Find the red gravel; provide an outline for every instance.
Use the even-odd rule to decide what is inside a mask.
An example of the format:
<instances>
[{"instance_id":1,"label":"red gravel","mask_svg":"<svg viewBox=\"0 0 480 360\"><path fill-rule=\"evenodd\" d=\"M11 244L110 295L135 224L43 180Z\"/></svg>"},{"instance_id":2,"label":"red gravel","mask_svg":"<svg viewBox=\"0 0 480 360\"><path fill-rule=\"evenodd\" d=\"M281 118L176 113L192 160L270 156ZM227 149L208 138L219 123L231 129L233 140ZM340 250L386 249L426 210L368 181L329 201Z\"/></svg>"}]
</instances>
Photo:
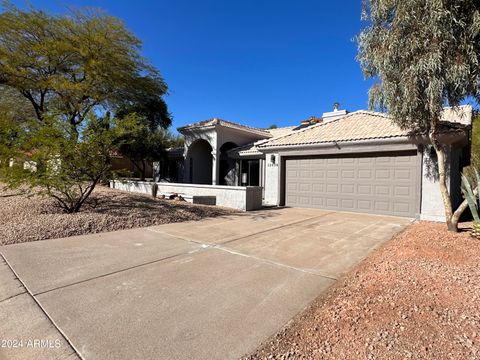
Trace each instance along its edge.
<instances>
[{"instance_id":1,"label":"red gravel","mask_svg":"<svg viewBox=\"0 0 480 360\"><path fill-rule=\"evenodd\" d=\"M57 207L51 198L43 197L28 197L18 194L18 191L4 190L0 187L0 245L40 240L116 230L192 220L231 214L236 211L213 206L194 205L189 203L169 200L154 199L147 195L129 193L98 186L86 204L77 214L67 214Z\"/></svg>"},{"instance_id":2,"label":"red gravel","mask_svg":"<svg viewBox=\"0 0 480 360\"><path fill-rule=\"evenodd\" d=\"M340 280L323 296L314 301L309 308L245 359L436 359L480 359L480 241L473 238L466 232L456 234L448 232L445 225L419 221L375 252L354 270Z\"/></svg>"}]
</instances>

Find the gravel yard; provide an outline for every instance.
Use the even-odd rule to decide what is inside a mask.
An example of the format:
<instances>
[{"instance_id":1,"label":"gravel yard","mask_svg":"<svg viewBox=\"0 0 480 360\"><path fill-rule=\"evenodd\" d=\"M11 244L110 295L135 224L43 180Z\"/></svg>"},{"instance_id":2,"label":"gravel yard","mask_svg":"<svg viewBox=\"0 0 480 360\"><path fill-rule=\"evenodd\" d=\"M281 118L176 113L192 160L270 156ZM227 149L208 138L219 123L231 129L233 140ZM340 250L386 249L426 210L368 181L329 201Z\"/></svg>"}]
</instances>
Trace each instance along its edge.
<instances>
[{"instance_id":1,"label":"gravel yard","mask_svg":"<svg viewBox=\"0 0 480 360\"><path fill-rule=\"evenodd\" d=\"M358 267L336 283L327 293L313 302L311 306L270 339L259 349L245 359L448 359L480 359L480 241L474 239L465 232L456 234L447 232L445 225L420 221L414 224L374 253Z\"/></svg>"},{"instance_id":2,"label":"gravel yard","mask_svg":"<svg viewBox=\"0 0 480 360\"><path fill-rule=\"evenodd\" d=\"M78 214L64 214L50 198L36 196L28 198L17 191L3 190L0 186L0 245L25 242L93 233L112 231L116 230L192 220L197 220L207 217L213 217L231 214L236 211L213 206L194 205L189 203L169 200L154 199L147 195L129 193L98 186L87 203Z\"/></svg>"}]
</instances>

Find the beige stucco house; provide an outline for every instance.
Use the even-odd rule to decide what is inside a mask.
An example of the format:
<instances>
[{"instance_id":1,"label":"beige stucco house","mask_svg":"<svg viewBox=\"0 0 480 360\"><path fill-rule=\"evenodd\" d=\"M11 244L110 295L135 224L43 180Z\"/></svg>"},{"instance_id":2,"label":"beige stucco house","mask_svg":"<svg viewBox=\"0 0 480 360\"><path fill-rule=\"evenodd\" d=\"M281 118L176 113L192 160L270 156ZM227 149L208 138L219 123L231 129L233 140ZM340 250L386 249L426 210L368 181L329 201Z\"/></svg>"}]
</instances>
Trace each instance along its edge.
<instances>
[{"instance_id":1,"label":"beige stucco house","mask_svg":"<svg viewBox=\"0 0 480 360\"><path fill-rule=\"evenodd\" d=\"M413 136L396 126L386 114L362 110L349 113L336 108L331 112L324 113L321 118L315 118L290 127L274 129L261 129L215 118L185 126L177 129L185 138L183 153L176 150L176 160L181 162L178 182L193 184L206 184L218 187L262 187L263 205L302 207L392 215L442 221L444 217L435 165L436 160L435 153L424 136ZM443 117L443 139L447 146L447 164L451 196L455 205L461 201L460 186L460 172L469 162L472 109L469 105L455 109L446 108Z\"/></svg>"}]
</instances>

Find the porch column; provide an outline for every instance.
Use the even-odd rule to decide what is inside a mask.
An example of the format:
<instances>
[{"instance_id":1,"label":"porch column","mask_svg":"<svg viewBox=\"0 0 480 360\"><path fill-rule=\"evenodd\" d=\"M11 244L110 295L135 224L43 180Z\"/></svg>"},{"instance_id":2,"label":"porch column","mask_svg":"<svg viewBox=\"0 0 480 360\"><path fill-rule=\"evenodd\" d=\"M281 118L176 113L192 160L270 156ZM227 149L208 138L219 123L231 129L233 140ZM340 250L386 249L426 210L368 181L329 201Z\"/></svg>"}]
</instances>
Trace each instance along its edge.
<instances>
[{"instance_id":1,"label":"porch column","mask_svg":"<svg viewBox=\"0 0 480 360\"><path fill-rule=\"evenodd\" d=\"M217 185L217 181L219 172L219 163L217 160L217 154L216 150L211 152L212 156L212 185Z\"/></svg>"},{"instance_id":2,"label":"porch column","mask_svg":"<svg viewBox=\"0 0 480 360\"><path fill-rule=\"evenodd\" d=\"M241 158L240 160L236 160L235 165L235 182L236 186L241 186L241 180L240 182L241 174Z\"/></svg>"},{"instance_id":3,"label":"porch column","mask_svg":"<svg viewBox=\"0 0 480 360\"><path fill-rule=\"evenodd\" d=\"M190 166L188 156L188 148L185 143L183 157L184 170L183 168L183 180L182 182L186 183L190 183L191 181Z\"/></svg>"}]
</instances>

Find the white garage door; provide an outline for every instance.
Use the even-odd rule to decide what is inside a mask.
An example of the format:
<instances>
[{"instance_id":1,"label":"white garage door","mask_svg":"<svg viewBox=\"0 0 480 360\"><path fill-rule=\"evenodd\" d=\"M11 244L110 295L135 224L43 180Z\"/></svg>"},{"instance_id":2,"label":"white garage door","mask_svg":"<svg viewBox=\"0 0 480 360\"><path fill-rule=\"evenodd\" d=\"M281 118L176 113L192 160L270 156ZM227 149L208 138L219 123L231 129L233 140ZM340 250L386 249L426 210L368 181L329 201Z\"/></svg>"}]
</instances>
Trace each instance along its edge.
<instances>
[{"instance_id":1,"label":"white garage door","mask_svg":"<svg viewBox=\"0 0 480 360\"><path fill-rule=\"evenodd\" d=\"M295 207L307 207L345 211L349 211L412 217L418 212L419 200L418 172L419 168L415 151L409 152L370 154L359 156L288 158L285 163L285 205Z\"/></svg>"}]
</instances>

